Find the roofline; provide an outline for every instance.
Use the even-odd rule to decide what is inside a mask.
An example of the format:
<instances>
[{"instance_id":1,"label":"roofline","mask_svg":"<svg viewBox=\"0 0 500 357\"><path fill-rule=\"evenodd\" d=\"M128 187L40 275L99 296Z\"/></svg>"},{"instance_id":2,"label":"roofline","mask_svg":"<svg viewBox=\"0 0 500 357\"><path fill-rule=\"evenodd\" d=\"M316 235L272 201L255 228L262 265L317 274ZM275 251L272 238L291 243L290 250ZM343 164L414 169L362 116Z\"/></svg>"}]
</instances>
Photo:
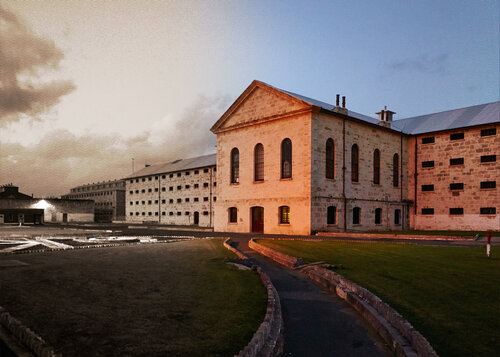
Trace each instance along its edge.
<instances>
[{"instance_id":1,"label":"roofline","mask_svg":"<svg viewBox=\"0 0 500 357\"><path fill-rule=\"evenodd\" d=\"M489 123L477 124L469 126L466 126L454 128L439 130L432 131L415 134L406 134L408 135L417 137L418 136L432 134L439 133L443 133L450 132L458 130L471 129L480 127L485 126L496 126L500 124L500 121L496 121L498 122Z\"/></svg>"},{"instance_id":2,"label":"roofline","mask_svg":"<svg viewBox=\"0 0 500 357\"><path fill-rule=\"evenodd\" d=\"M123 180L125 181L129 179L145 177L164 174L180 172L184 171L197 169L209 167L216 167L216 164L212 164L214 165L209 165L192 167L178 170L168 171L162 171L154 173L144 175L128 176L122 179Z\"/></svg>"}]
</instances>

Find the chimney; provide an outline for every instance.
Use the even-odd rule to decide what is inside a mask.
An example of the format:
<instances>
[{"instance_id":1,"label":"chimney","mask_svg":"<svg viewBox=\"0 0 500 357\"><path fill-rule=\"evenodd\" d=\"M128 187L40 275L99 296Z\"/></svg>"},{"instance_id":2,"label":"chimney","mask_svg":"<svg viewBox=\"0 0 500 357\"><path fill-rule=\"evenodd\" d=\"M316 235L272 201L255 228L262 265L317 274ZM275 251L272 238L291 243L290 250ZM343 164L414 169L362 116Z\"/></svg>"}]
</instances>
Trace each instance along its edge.
<instances>
[{"instance_id":1,"label":"chimney","mask_svg":"<svg viewBox=\"0 0 500 357\"><path fill-rule=\"evenodd\" d=\"M334 112L346 115L348 115L348 111L345 105L346 101L346 100L345 96L342 96L342 107L340 107L340 96L338 93L336 96L336 105L333 109Z\"/></svg>"},{"instance_id":2,"label":"chimney","mask_svg":"<svg viewBox=\"0 0 500 357\"><path fill-rule=\"evenodd\" d=\"M391 127L391 123L393 118L393 114L397 114L396 113L389 110L387 110L387 106L384 106L384 109L377 113L376 113L379 117L379 125L384 126L389 128Z\"/></svg>"}]
</instances>

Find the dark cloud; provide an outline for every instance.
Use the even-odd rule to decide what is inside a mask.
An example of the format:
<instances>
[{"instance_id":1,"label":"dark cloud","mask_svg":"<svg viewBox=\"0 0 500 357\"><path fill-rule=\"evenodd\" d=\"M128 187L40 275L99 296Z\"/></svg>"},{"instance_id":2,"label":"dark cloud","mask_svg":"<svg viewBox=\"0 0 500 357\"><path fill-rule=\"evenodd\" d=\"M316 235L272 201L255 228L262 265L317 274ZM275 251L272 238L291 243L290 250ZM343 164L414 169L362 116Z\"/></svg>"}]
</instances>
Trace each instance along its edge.
<instances>
[{"instance_id":1,"label":"dark cloud","mask_svg":"<svg viewBox=\"0 0 500 357\"><path fill-rule=\"evenodd\" d=\"M426 54L415 58L409 58L401 60L391 62L386 64L385 67L393 71L407 71L428 73L437 74L442 74L446 73L446 65L448 58L448 54L442 54L431 56Z\"/></svg>"},{"instance_id":2,"label":"dark cloud","mask_svg":"<svg viewBox=\"0 0 500 357\"><path fill-rule=\"evenodd\" d=\"M19 120L20 114L35 116L47 110L58 102L61 96L69 93L76 88L71 81L55 81L43 84L37 83L42 72L57 69L64 56L61 50L57 48L53 41L38 36L32 31L13 13L0 5L0 121L0 125L10 122Z\"/></svg>"},{"instance_id":3,"label":"dark cloud","mask_svg":"<svg viewBox=\"0 0 500 357\"><path fill-rule=\"evenodd\" d=\"M11 182L19 186L22 192L33 193L37 196L58 196L68 192L70 188L82 184L125 177L131 174L131 159L135 158L135 169L140 169L145 163L152 164L166 162L180 158L186 158L215 152L216 138L209 130L228 106L230 101L228 97L211 98L200 96L194 102L177 120L165 119L154 124L151 129L136 136L127 138L117 135L89 135L77 136L66 130L55 130L45 135L37 145L27 147L16 143L2 143L0 153L1 184Z\"/></svg>"}]
</instances>

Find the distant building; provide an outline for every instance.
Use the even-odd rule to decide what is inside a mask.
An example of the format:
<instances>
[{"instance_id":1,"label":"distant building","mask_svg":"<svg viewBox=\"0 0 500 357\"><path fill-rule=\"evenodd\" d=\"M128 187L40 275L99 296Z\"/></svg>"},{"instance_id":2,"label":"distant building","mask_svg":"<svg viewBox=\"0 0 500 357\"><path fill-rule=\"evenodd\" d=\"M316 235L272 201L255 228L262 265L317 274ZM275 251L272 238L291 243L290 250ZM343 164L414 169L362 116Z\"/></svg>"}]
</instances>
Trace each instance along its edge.
<instances>
[{"instance_id":1,"label":"distant building","mask_svg":"<svg viewBox=\"0 0 500 357\"><path fill-rule=\"evenodd\" d=\"M126 221L131 223L154 222L173 225L193 225L205 227L213 227L213 209L216 199L216 189L217 184L215 180L216 168L216 154L178 160L172 162L154 165L149 165L124 179L126 183Z\"/></svg>"},{"instance_id":2,"label":"distant building","mask_svg":"<svg viewBox=\"0 0 500 357\"><path fill-rule=\"evenodd\" d=\"M63 223L74 222L93 222L94 218L94 202L91 200L76 200L51 198L41 199L20 193L18 187L11 184L9 185L0 186L0 224L6 224L10 223L17 224L42 224L45 222Z\"/></svg>"},{"instance_id":3,"label":"distant building","mask_svg":"<svg viewBox=\"0 0 500 357\"><path fill-rule=\"evenodd\" d=\"M70 189L70 193L62 196L61 198L81 200L93 200L95 203L95 221L100 222L125 221L125 181L121 180L115 180L113 181L100 182L78 186Z\"/></svg>"}]
</instances>

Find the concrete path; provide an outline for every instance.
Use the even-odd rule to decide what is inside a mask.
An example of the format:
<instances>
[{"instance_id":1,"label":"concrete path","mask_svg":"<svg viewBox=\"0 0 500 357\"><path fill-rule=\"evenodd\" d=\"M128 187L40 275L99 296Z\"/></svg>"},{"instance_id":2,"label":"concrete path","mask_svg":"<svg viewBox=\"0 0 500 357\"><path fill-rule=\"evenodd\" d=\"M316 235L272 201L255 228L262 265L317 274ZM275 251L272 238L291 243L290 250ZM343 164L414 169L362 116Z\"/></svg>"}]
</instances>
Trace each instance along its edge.
<instances>
[{"instance_id":1,"label":"concrete path","mask_svg":"<svg viewBox=\"0 0 500 357\"><path fill-rule=\"evenodd\" d=\"M248 238L232 238L232 242L238 242L238 248L255 260L258 265L266 272L276 288L280 296L284 321L284 356L388 356L392 355L373 329L367 325L351 307L341 299L326 292L316 285L300 272L289 269L255 252L248 247Z\"/></svg>"}]
</instances>

